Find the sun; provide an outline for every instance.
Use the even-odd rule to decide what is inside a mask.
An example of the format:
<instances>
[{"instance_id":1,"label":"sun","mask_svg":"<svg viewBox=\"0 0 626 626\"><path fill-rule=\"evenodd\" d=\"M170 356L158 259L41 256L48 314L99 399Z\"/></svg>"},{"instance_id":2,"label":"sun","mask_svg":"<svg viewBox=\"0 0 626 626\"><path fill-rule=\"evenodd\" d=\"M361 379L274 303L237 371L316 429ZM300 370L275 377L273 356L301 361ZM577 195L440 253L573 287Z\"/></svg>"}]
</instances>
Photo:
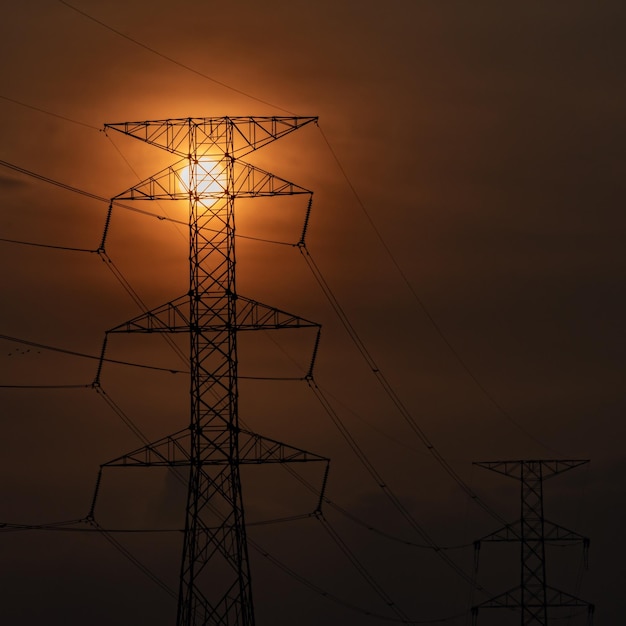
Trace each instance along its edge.
<instances>
[{"instance_id":1,"label":"sun","mask_svg":"<svg viewBox=\"0 0 626 626\"><path fill-rule=\"evenodd\" d=\"M196 161L190 160L188 165L184 166L179 173L181 186L185 192L191 192L195 191L194 195L199 198L211 198L216 199L223 196L227 191L226 174L225 165L221 162L205 158L200 158Z\"/></svg>"}]
</instances>

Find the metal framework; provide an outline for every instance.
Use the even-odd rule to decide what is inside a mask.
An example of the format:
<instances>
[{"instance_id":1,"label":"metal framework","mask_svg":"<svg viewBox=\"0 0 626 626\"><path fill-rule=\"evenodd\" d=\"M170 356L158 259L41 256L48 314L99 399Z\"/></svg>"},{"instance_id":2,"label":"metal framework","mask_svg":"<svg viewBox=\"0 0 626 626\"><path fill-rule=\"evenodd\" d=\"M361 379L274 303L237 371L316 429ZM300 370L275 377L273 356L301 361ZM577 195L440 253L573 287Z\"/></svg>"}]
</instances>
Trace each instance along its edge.
<instances>
[{"instance_id":1,"label":"metal framework","mask_svg":"<svg viewBox=\"0 0 626 626\"><path fill-rule=\"evenodd\" d=\"M241 464L323 461L327 459L241 429L238 416L237 359L237 333L244 330L312 327L318 331L308 376L312 375L320 325L237 295L235 280L235 200L244 197L287 195L312 195L310 191L240 160L245 155L315 121L316 117L209 117L106 124L105 129L118 131L179 156L179 161L114 198L118 200L187 200L189 207L189 293L112 329L106 333L188 333L190 338L191 406L189 427L104 465L189 467L189 473L177 619L177 626L254 626L254 616L240 474Z\"/></svg>"},{"instance_id":2,"label":"metal framework","mask_svg":"<svg viewBox=\"0 0 626 626\"><path fill-rule=\"evenodd\" d=\"M477 541L475 545L478 551L481 542L519 542L521 550L521 569L519 586L496 596L472 608L473 622L476 626L479 608L506 608L520 611L521 626L548 626L548 608L579 607L588 607L588 624L592 623L593 605L567 593L547 585L545 548L546 542L583 542L586 557L589 540L575 532L547 520L544 516L543 493L543 480L587 463L589 460L520 460L508 461L478 462L474 465L520 480L521 514L520 519L497 530Z\"/></svg>"}]
</instances>

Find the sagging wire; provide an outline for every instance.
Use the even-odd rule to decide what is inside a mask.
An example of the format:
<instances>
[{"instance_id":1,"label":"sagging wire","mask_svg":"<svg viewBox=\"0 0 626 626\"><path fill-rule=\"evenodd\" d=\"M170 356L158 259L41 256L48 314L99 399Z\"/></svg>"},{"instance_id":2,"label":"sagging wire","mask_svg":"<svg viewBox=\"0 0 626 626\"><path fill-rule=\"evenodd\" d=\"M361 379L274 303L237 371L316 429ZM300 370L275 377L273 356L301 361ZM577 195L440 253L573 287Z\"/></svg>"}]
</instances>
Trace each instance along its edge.
<instances>
[{"instance_id":1,"label":"sagging wire","mask_svg":"<svg viewBox=\"0 0 626 626\"><path fill-rule=\"evenodd\" d=\"M441 328L420 297L400 265L390 247L386 242L371 216L333 148L321 127L317 124L322 137L354 197L379 241L405 285L437 334L461 367L481 392L499 413L530 439L544 448L553 452L559 452L546 444L527 430L516 420L510 414L495 398L481 382L461 356Z\"/></svg>"},{"instance_id":2,"label":"sagging wire","mask_svg":"<svg viewBox=\"0 0 626 626\"><path fill-rule=\"evenodd\" d=\"M309 200L309 204L305 220L305 224L302 235L301 239L298 245L301 243L304 244L304 238L309 217L310 211L311 202ZM313 360L310 367L307 377L312 379L312 375L313 363L317 349L317 345L319 341L319 333L316 343ZM107 224L105 227L105 237L106 235L106 230L108 227L108 222L110 218L110 214L112 206L110 204L109 211L107 218ZM421 623L431 623L441 621L447 621L445 620L428 620L430 621L418 622ZM403 618L401 621L405 623L419 623L417 622L407 622L407 620ZM128 554L126 556L130 556L132 561L132 555ZM322 501L322 497L320 497L320 505ZM103 529L99 529L103 532L107 532ZM274 243L283 243L281 242L271 242ZM256 238L250 238L253 239L258 239ZM120 546L123 550L125 549ZM149 572L144 572L149 574ZM104 236L103 241L104 243Z\"/></svg>"},{"instance_id":3,"label":"sagging wire","mask_svg":"<svg viewBox=\"0 0 626 626\"><path fill-rule=\"evenodd\" d=\"M4 160L0 160L0 165L7 168L22 174L77 194L82 195L91 199L108 204L110 203L110 199L81 189L45 176ZM180 224L187 225L187 223L182 221L169 218L122 203L116 201L115 205L126 210L134 212L163 221L169 221Z\"/></svg>"},{"instance_id":4,"label":"sagging wire","mask_svg":"<svg viewBox=\"0 0 626 626\"><path fill-rule=\"evenodd\" d=\"M428 544L421 544L398 537L373 526L357 517L330 500L321 492L320 492L287 464L282 466L287 471L307 489L320 497L320 511L322 501L335 510L355 523L378 535L395 542L418 549L439 550L455 550L470 547L472 543L444 546ZM307 381L312 381L313 377L313 365L315 361L315 353L319 343L321 327L320 327L317 334L316 343L308 375L303 379ZM299 365L288 355L287 355L294 364ZM318 384L318 388L322 393L327 394L321 389ZM276 344L278 348L282 350L280 346Z\"/></svg>"},{"instance_id":5,"label":"sagging wire","mask_svg":"<svg viewBox=\"0 0 626 626\"><path fill-rule=\"evenodd\" d=\"M148 307L121 271L109 256L106 250L106 241L111 222L114 199L110 201L100 245L97 251L100 257L106 266L136 305L144 314L149 312ZM159 333L177 355L186 364L188 360L185 354L168 334ZM102 359L104 356L107 340L105 335L102 351ZM98 378L100 373L99 367Z\"/></svg>"},{"instance_id":6,"label":"sagging wire","mask_svg":"<svg viewBox=\"0 0 626 626\"><path fill-rule=\"evenodd\" d=\"M57 114L35 106L31 105L3 95L0 95L0 98L13 103L36 111L71 123L95 130L101 132L101 129L95 126L81 121Z\"/></svg>"},{"instance_id":7,"label":"sagging wire","mask_svg":"<svg viewBox=\"0 0 626 626\"><path fill-rule=\"evenodd\" d=\"M74 247L55 245L49 244L45 244L34 242L4 238L0 238L0 241L6 243L10 243L43 248L59 250L68 251L78 252L97 253L97 249L78 248Z\"/></svg>"},{"instance_id":8,"label":"sagging wire","mask_svg":"<svg viewBox=\"0 0 626 626\"><path fill-rule=\"evenodd\" d=\"M149 444L149 440L141 430L132 420L103 389L100 384L94 383L92 386L98 394L122 421L133 434L145 444Z\"/></svg>"},{"instance_id":9,"label":"sagging wire","mask_svg":"<svg viewBox=\"0 0 626 626\"><path fill-rule=\"evenodd\" d=\"M71 530L78 524L83 524L88 520L85 518L70 520L31 525L25 524L20 524L5 522L0 522L0 532L13 532L27 530Z\"/></svg>"},{"instance_id":10,"label":"sagging wire","mask_svg":"<svg viewBox=\"0 0 626 626\"><path fill-rule=\"evenodd\" d=\"M177 599L177 592L163 581L116 539L94 519L90 519L89 521L109 543L147 577L160 587L164 591L174 599Z\"/></svg>"},{"instance_id":11,"label":"sagging wire","mask_svg":"<svg viewBox=\"0 0 626 626\"><path fill-rule=\"evenodd\" d=\"M316 517L324 529L341 551L370 587L396 615L402 622L407 623L411 621L405 612L401 609L396 604L369 572L362 563L326 519L321 511L316 516Z\"/></svg>"},{"instance_id":12,"label":"sagging wire","mask_svg":"<svg viewBox=\"0 0 626 626\"><path fill-rule=\"evenodd\" d=\"M107 541L149 578L161 587L160 579L152 572L124 546L118 541L111 537L111 533L118 532L142 532L143 529L105 529L95 522L95 505L100 486L102 475L102 467L99 473L89 514L86 520L94 526L95 531L101 532ZM328 475L329 466L327 465L323 481L317 508L314 512L302 515L257 522L252 522L250 526L274 523L283 521L287 522L311 517L317 515L321 512L321 503L326 500L324 493ZM101 388L95 387L111 408L115 412L137 437L146 442L146 438L121 409ZM255 545L255 547L275 565L290 574L310 588L318 589L308 581L295 573L266 552ZM321 595L330 598L363 614L374 615L369 611L347 603L323 590ZM434 623L446 621L449 619L426 621L416 621L408 619L390 620L400 623ZM165 529L145 529L148 532L165 532ZM390 621L387 617L380 615L380 619ZM185 481L179 474L175 472L181 480ZM167 529L169 533L175 529ZM40 524L38 529L44 529ZM49 524L47 528L53 528Z\"/></svg>"},{"instance_id":13,"label":"sagging wire","mask_svg":"<svg viewBox=\"0 0 626 626\"><path fill-rule=\"evenodd\" d=\"M147 566L136 557L122 544L112 536L112 532L134 532L126 530L117 530L111 531L104 528L90 515L88 517L69 521L32 525L4 523L0 523L0 532L16 532L30 530L69 532L94 532L101 535L119 552L147 577L173 598L177 597L176 592L151 571ZM139 532L171 532L171 530L142 530ZM76 528L78 524L88 525L92 528Z\"/></svg>"},{"instance_id":14,"label":"sagging wire","mask_svg":"<svg viewBox=\"0 0 626 626\"><path fill-rule=\"evenodd\" d=\"M128 167L137 179L141 181L141 178L137 172L115 142L108 133L108 129L105 127L102 132ZM179 223L175 221L176 232L187 242L187 236L183 233L179 227ZM166 217L170 219L170 216L164 208L160 202L157 202L158 205L163 212Z\"/></svg>"},{"instance_id":15,"label":"sagging wire","mask_svg":"<svg viewBox=\"0 0 626 626\"><path fill-rule=\"evenodd\" d=\"M188 373L187 371L161 367L115 359L106 358L102 355L98 356L91 354L84 353L62 348L11 336L0 334L0 339L34 347L44 350L51 351L78 357L96 360L109 363L159 371L175 374L184 373ZM81 387L84 385L75 385L75 387Z\"/></svg>"},{"instance_id":16,"label":"sagging wire","mask_svg":"<svg viewBox=\"0 0 626 626\"><path fill-rule=\"evenodd\" d=\"M431 455L444 470L470 498L491 516L501 523L505 523L504 519L477 495L474 491L460 476L438 450L431 441L404 404L374 360L341 306L305 245L301 245L299 249L307 265L341 323L369 368L402 417Z\"/></svg>"},{"instance_id":17,"label":"sagging wire","mask_svg":"<svg viewBox=\"0 0 626 626\"><path fill-rule=\"evenodd\" d=\"M128 35L116 29L82 10L63 0L57 0L63 5L93 22L115 34L165 60L198 76L220 86L258 102L272 107L289 114L294 115L294 113L284 108L243 91L199 71L173 58L168 56Z\"/></svg>"},{"instance_id":18,"label":"sagging wire","mask_svg":"<svg viewBox=\"0 0 626 626\"><path fill-rule=\"evenodd\" d=\"M287 471L299 482L310 491L319 497L318 507L315 511L321 511L323 505L328 506L357 525L361 526L367 530L394 542L410 547L420 549L424 549L436 551L441 550L456 550L471 547L474 543L470 543L442 546L443 545L422 544L407 540L396 536L384 531L361 519L348 511L330 499L325 494L325 490L329 467L327 467L324 478L321 491L317 489L290 467L286 464L282 467Z\"/></svg>"},{"instance_id":19,"label":"sagging wire","mask_svg":"<svg viewBox=\"0 0 626 626\"><path fill-rule=\"evenodd\" d=\"M111 537L110 533L115 531L104 530L95 520L95 510L103 475L105 464L100 466L89 513L85 520L101 530L106 539L147 576L161 587L160 580L127 549ZM262 548L255 541L248 539L250 546L265 557L277 567L287 573L306 586L313 588L326 598L333 596L327 592L318 588L305 578L297 574ZM314 517L317 513L317 508L316 511L301 515L249 523L247 526L259 526L274 523L287 522ZM178 480L185 484L187 483L175 466L168 468ZM208 505L217 516L224 517L215 507ZM322 492L324 492L328 469L327 465ZM337 598L338 603L346 604ZM358 611L358 607L353 608Z\"/></svg>"},{"instance_id":20,"label":"sagging wire","mask_svg":"<svg viewBox=\"0 0 626 626\"><path fill-rule=\"evenodd\" d=\"M318 489L287 464L281 466L296 480L312 493L318 497L318 504L315 510L316 513L321 513L323 505L330 507L355 523L362 526L368 530L374 532L394 541L414 547L432 549L431 545L418 544L401 539L377 529L368 523L358 518L344 509L328 498L325 494L330 466L328 464L325 471L322 483L322 488ZM446 547L439 547L439 549L453 549ZM461 548L466 546L457 546Z\"/></svg>"},{"instance_id":21,"label":"sagging wire","mask_svg":"<svg viewBox=\"0 0 626 626\"><path fill-rule=\"evenodd\" d=\"M96 533L101 531L95 528L77 527L74 525L79 523L86 524L89 522L88 517L83 519L67 522L32 524L4 522L0 522L0 533L9 532L42 531L85 533ZM106 528L106 532L114 534L180 534L184 533L184 528ZM312 513L248 522L245 525L251 527L273 525L283 523L289 523L314 517L316 513ZM218 527L209 527L208 530L218 530Z\"/></svg>"},{"instance_id":22,"label":"sagging wire","mask_svg":"<svg viewBox=\"0 0 626 626\"><path fill-rule=\"evenodd\" d=\"M93 385L89 384L71 384L49 385L16 384L0 384L0 388L11 389L27 389L31 390L38 389L72 389L89 388Z\"/></svg>"},{"instance_id":23,"label":"sagging wire","mask_svg":"<svg viewBox=\"0 0 626 626\"><path fill-rule=\"evenodd\" d=\"M375 432L379 435L384 437L395 444L408 450L415 454L426 455L426 453L403 440L396 438L388 432L377 426L358 413L341 401L341 399L327 389L323 389L325 394L333 399L334 403L349 413Z\"/></svg>"},{"instance_id":24,"label":"sagging wire","mask_svg":"<svg viewBox=\"0 0 626 626\"><path fill-rule=\"evenodd\" d=\"M450 622L458 619L465 614L458 614L441 618L426 620L408 619L389 617L369 610L351 603L324 589L299 574L265 550L255 542L249 539L250 545L256 549L259 553L276 567L301 584L322 597L357 613L383 621L404 624L434 624Z\"/></svg>"},{"instance_id":25,"label":"sagging wire","mask_svg":"<svg viewBox=\"0 0 626 626\"><path fill-rule=\"evenodd\" d=\"M463 579L470 584L476 584L472 577L468 574L450 557L437 544L411 514L396 495L386 483L348 430L314 381L310 380L308 384L324 410L365 469L395 508L424 541L429 544L435 553L452 569ZM488 593L481 585L475 587L480 591Z\"/></svg>"},{"instance_id":26,"label":"sagging wire","mask_svg":"<svg viewBox=\"0 0 626 626\"><path fill-rule=\"evenodd\" d=\"M119 552L147 577L172 597L173 590L167 585L125 547L117 540L113 538L111 534L156 533L179 533L184 531L180 529L106 529L94 519L93 510L88 517L69 521L44 524L22 524L0 523L0 532L39 531L91 532L100 534ZM262 548L254 540L249 540L250 545L276 567L306 587L314 591L321 596L359 613L377 618L381 620L407 624L416 624L441 623L459 618L457 616L432 620L413 620L409 618L392 618L374 613L364 608L349 603L321 588L297 573ZM247 526L253 526L292 521L314 517L315 512L303 515L264 521L247 523ZM77 524L89 525L90 528L76 527Z\"/></svg>"}]
</instances>

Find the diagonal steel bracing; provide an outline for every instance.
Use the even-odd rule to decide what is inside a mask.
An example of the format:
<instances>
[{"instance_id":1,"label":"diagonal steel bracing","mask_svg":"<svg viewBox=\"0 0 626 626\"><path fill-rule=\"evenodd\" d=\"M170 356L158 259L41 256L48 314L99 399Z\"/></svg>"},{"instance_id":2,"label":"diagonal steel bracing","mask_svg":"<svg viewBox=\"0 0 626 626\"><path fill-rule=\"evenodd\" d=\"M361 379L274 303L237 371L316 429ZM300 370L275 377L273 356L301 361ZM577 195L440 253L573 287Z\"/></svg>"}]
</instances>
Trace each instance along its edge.
<instances>
[{"instance_id":1,"label":"diagonal steel bracing","mask_svg":"<svg viewBox=\"0 0 626 626\"><path fill-rule=\"evenodd\" d=\"M317 324L237 295L235 269L235 199L300 194L311 195L310 191L240 160L244 156L318 119L313 117L213 117L106 124L105 129L125 134L180 156L179 161L120 194L113 200L185 200L189 207L189 293L112 329L107 334L125 332L190 333L190 427L125 455L103 466L150 466L189 467L189 473L177 619L177 626L253 626L254 618L240 476L241 464L322 461L326 459L240 429L238 415L237 361L237 333L242 330L313 327L320 331Z\"/></svg>"},{"instance_id":2,"label":"diagonal steel bracing","mask_svg":"<svg viewBox=\"0 0 626 626\"><path fill-rule=\"evenodd\" d=\"M549 626L549 608L576 607L588 607L590 624L594 606L572 595L551 587L547 584L545 546L548 541L583 542L586 551L588 540L577 533L546 520L544 516L543 491L544 480L584 464L588 460L519 460L508 461L479 462L474 464L520 481L521 511L520 519L489 534L476 542L477 549L481 542L519 542L521 551L520 586L493 597L472 609L474 625L480 608L506 608L520 611L521 626Z\"/></svg>"}]
</instances>

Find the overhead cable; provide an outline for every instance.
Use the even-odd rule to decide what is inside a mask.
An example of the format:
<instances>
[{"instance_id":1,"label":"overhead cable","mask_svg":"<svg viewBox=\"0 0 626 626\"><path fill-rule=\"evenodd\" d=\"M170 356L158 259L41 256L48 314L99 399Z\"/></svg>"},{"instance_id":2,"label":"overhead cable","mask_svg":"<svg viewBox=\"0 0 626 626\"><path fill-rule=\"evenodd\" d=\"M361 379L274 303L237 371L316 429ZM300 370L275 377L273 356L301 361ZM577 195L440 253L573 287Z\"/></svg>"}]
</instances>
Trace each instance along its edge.
<instances>
[{"instance_id":1,"label":"overhead cable","mask_svg":"<svg viewBox=\"0 0 626 626\"><path fill-rule=\"evenodd\" d=\"M71 192L79 194L97 201L109 204L111 200L102 196L81 189L50 178L4 160L0 160L0 165L7 168L46 183L53 185ZM161 221L169 221L180 224L187 225L187 223L182 221L166 217L128 205L115 201L115 206L147 216L155 218Z\"/></svg>"},{"instance_id":2,"label":"overhead cable","mask_svg":"<svg viewBox=\"0 0 626 626\"><path fill-rule=\"evenodd\" d=\"M100 356L84 353L32 341L21 338L0 334L0 339L34 347L44 350L52 351L88 359L101 360ZM188 372L171 368L166 368L114 359L104 358L105 362L153 370L166 372L175 374Z\"/></svg>"},{"instance_id":3,"label":"overhead cable","mask_svg":"<svg viewBox=\"0 0 626 626\"><path fill-rule=\"evenodd\" d=\"M300 246L300 250L313 275L354 344L385 392L414 433L437 462L445 471L461 488L467 495L493 517L501 523L505 523L504 519L483 501L460 476L430 440L388 381L379 367L374 360L341 306L309 252L306 246Z\"/></svg>"},{"instance_id":4,"label":"overhead cable","mask_svg":"<svg viewBox=\"0 0 626 626\"><path fill-rule=\"evenodd\" d=\"M397 260L395 255L385 240L362 200L336 153L319 124L317 125L324 140L358 205L362 211L380 243L404 283L433 328L455 359L481 392L497 410L501 414L526 436L545 449L555 452L556 451L531 433L516 420L509 413L493 396L481 382L453 345L426 306Z\"/></svg>"},{"instance_id":5,"label":"overhead cable","mask_svg":"<svg viewBox=\"0 0 626 626\"><path fill-rule=\"evenodd\" d=\"M294 113L282 107L252 95L251 94L227 84L187 65L165 54L114 28L84 11L77 8L64 0L57 0L63 5L95 23L134 44L177 66L182 68L200 77L210 81L236 93L258 102L272 107L289 114L293 115Z\"/></svg>"},{"instance_id":6,"label":"overhead cable","mask_svg":"<svg viewBox=\"0 0 626 626\"><path fill-rule=\"evenodd\" d=\"M41 113L58 118L65 121L95 130L101 132L102 129L87 123L46 110L6 96L0 94L0 98L30 109L34 110Z\"/></svg>"},{"instance_id":7,"label":"overhead cable","mask_svg":"<svg viewBox=\"0 0 626 626\"><path fill-rule=\"evenodd\" d=\"M430 535L414 517L384 480L348 430L312 378L307 382L323 408L364 467L394 507L425 542L429 544L437 555L454 571L463 579L472 585L476 584L472 577L468 574L449 556L441 549ZM481 591L487 591L480 586L476 587Z\"/></svg>"}]
</instances>

